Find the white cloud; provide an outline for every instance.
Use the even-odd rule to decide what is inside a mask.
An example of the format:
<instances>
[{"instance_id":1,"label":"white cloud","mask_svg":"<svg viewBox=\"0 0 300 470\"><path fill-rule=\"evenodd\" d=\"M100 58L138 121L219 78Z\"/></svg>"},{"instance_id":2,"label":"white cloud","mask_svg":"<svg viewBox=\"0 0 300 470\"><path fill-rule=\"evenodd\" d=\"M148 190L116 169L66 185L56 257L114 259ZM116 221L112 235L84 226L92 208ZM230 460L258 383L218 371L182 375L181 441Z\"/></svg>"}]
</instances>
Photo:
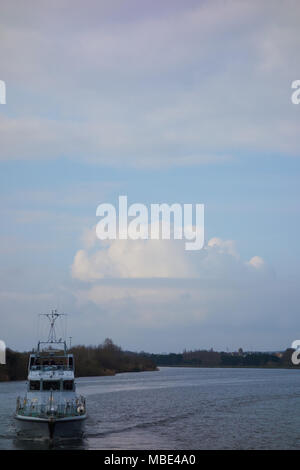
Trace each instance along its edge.
<instances>
[{"instance_id":1,"label":"white cloud","mask_svg":"<svg viewBox=\"0 0 300 470\"><path fill-rule=\"evenodd\" d=\"M184 250L184 242L180 240L173 241L149 240L138 241L126 240L99 241L93 235L94 229L85 233L85 247L76 253L72 266L72 274L73 278L90 284L84 288L77 287L74 293L80 306L92 303L103 309L113 316L121 319L126 314L126 324L146 325L154 327L170 324L180 324L197 322L211 318L223 310L225 317L235 311L238 305L244 302L253 288L262 278L256 278L253 271L249 271L248 266L260 269L264 262L260 257L254 256L249 263L242 260L237 251L233 240L223 240L217 237L210 239L202 251L190 253ZM265 279L268 283L268 272L265 270ZM240 315L245 315L241 310Z\"/></svg>"},{"instance_id":2,"label":"white cloud","mask_svg":"<svg viewBox=\"0 0 300 470\"><path fill-rule=\"evenodd\" d=\"M102 241L98 240L95 234L95 228L84 230L83 238L84 248L77 251L71 269L73 278L83 281L90 282L100 279L110 278L136 278L140 279L151 278L179 278L183 279L198 278L218 279L226 275L237 279L240 274L248 275L247 265L261 269L265 264L263 259L258 256L253 256L249 262L242 261L233 240L223 240L217 237L212 237L201 251L189 252L184 249L184 240L118 240L108 240Z\"/></svg>"},{"instance_id":3,"label":"white cloud","mask_svg":"<svg viewBox=\"0 0 300 470\"><path fill-rule=\"evenodd\" d=\"M258 256L254 256L249 260L248 264L256 269L260 269L264 268L265 264L264 260L260 257Z\"/></svg>"},{"instance_id":4,"label":"white cloud","mask_svg":"<svg viewBox=\"0 0 300 470\"><path fill-rule=\"evenodd\" d=\"M102 3L90 2L90 8L77 4L82 22L74 15L68 15L74 4L66 1L61 9L59 3L39 9L31 2L21 16L14 0L6 5L0 20L3 38L1 45L1 72L7 83L7 104L0 119L1 159L49 159L64 156L111 166L157 167L223 163L250 151L299 155L299 120L290 100L290 84L298 75L297 55L299 3L273 1L271 9L268 2L224 2L178 5L168 2L163 13L154 3L146 15L142 6L134 4L131 15L124 11L121 3L114 1L115 8L108 8ZM51 18L51 24L44 21L44 17ZM35 14L30 16L30 9L34 8Z\"/></svg>"},{"instance_id":5,"label":"white cloud","mask_svg":"<svg viewBox=\"0 0 300 470\"><path fill-rule=\"evenodd\" d=\"M183 244L171 241L151 240L114 240L101 243L101 249L94 251L90 253L85 250L80 250L76 253L72 267L72 276L83 281L91 281L103 278L151 278L155 277L164 278L184 278L193 276L193 269L186 259ZM88 242L91 243L92 236L88 235Z\"/></svg>"},{"instance_id":6,"label":"white cloud","mask_svg":"<svg viewBox=\"0 0 300 470\"><path fill-rule=\"evenodd\" d=\"M219 253L226 253L230 255L235 257L239 257L239 256L236 250L235 242L232 240L223 240L217 237L213 237L208 241L207 246L210 247L215 247L217 248Z\"/></svg>"}]
</instances>

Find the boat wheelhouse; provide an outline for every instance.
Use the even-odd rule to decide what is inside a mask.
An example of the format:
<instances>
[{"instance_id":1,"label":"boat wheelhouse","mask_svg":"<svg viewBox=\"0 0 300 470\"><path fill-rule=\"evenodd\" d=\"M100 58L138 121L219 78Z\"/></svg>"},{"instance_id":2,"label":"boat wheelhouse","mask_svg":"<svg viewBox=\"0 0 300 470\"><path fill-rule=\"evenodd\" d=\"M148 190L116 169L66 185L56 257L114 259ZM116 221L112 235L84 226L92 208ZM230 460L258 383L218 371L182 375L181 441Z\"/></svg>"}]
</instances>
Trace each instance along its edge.
<instances>
[{"instance_id":1,"label":"boat wheelhouse","mask_svg":"<svg viewBox=\"0 0 300 470\"><path fill-rule=\"evenodd\" d=\"M55 310L50 314L45 314L50 322L50 331L47 341L39 341L37 349L29 356L27 389L24 397L18 397L15 416L18 424L18 433L38 437L75 437L82 433L82 424L86 417L86 407L85 398L76 394L74 354L68 353L66 342L56 338L55 322L61 315Z\"/></svg>"}]
</instances>

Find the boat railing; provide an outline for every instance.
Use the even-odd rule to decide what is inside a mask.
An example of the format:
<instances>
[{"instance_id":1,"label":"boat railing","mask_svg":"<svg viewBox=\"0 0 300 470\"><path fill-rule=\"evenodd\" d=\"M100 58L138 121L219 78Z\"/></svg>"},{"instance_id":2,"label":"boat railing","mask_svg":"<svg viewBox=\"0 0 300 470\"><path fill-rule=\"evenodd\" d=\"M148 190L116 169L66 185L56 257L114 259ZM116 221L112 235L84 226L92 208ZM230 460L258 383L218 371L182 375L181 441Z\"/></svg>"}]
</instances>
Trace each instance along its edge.
<instances>
[{"instance_id":1,"label":"boat railing","mask_svg":"<svg viewBox=\"0 0 300 470\"><path fill-rule=\"evenodd\" d=\"M29 369L32 371L54 371L59 370L68 371L72 371L73 369L73 367L71 367L63 365L34 365Z\"/></svg>"},{"instance_id":2,"label":"boat railing","mask_svg":"<svg viewBox=\"0 0 300 470\"><path fill-rule=\"evenodd\" d=\"M63 403L57 403L53 400L49 400L49 402L45 404L39 404L36 399L28 400L30 399L18 397L17 399L16 412L17 415L32 417L46 418L50 417L59 418L76 416L80 416L86 414L86 404L84 396L78 396L73 400L67 400Z\"/></svg>"}]
</instances>

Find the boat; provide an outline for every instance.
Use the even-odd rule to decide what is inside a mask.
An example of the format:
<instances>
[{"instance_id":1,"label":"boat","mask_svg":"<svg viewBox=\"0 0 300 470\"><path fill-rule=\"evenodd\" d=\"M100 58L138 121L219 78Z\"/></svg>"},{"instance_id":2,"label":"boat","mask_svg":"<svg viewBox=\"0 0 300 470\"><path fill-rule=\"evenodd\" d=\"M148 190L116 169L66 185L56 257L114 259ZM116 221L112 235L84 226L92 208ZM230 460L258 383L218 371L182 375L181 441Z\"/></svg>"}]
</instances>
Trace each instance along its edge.
<instances>
[{"instance_id":1,"label":"boat","mask_svg":"<svg viewBox=\"0 0 300 470\"><path fill-rule=\"evenodd\" d=\"M87 416L85 398L76 394L74 355L68 352L66 340L56 338L55 321L64 314L59 314L55 309L49 314L43 314L50 321L50 331L46 341L39 341L36 350L29 356L27 388L25 395L17 398L15 417L17 425L17 434L32 438L44 438L49 439L70 437L75 438L82 436L84 427L84 422Z\"/></svg>"}]
</instances>

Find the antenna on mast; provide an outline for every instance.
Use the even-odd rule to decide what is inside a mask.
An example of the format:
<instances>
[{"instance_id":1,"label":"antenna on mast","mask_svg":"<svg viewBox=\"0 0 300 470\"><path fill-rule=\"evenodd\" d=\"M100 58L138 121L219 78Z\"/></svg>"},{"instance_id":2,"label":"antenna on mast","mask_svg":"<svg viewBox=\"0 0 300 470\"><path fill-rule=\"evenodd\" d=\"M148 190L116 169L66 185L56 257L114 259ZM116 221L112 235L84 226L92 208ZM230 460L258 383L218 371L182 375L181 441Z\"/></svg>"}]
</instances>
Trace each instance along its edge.
<instances>
[{"instance_id":1,"label":"antenna on mast","mask_svg":"<svg viewBox=\"0 0 300 470\"><path fill-rule=\"evenodd\" d=\"M48 336L47 343L54 343L61 342L57 340L56 334L55 323L58 318L67 315L65 314L59 314L56 309L51 311L51 314L41 314L39 315L47 317L50 323L50 328Z\"/></svg>"}]
</instances>

